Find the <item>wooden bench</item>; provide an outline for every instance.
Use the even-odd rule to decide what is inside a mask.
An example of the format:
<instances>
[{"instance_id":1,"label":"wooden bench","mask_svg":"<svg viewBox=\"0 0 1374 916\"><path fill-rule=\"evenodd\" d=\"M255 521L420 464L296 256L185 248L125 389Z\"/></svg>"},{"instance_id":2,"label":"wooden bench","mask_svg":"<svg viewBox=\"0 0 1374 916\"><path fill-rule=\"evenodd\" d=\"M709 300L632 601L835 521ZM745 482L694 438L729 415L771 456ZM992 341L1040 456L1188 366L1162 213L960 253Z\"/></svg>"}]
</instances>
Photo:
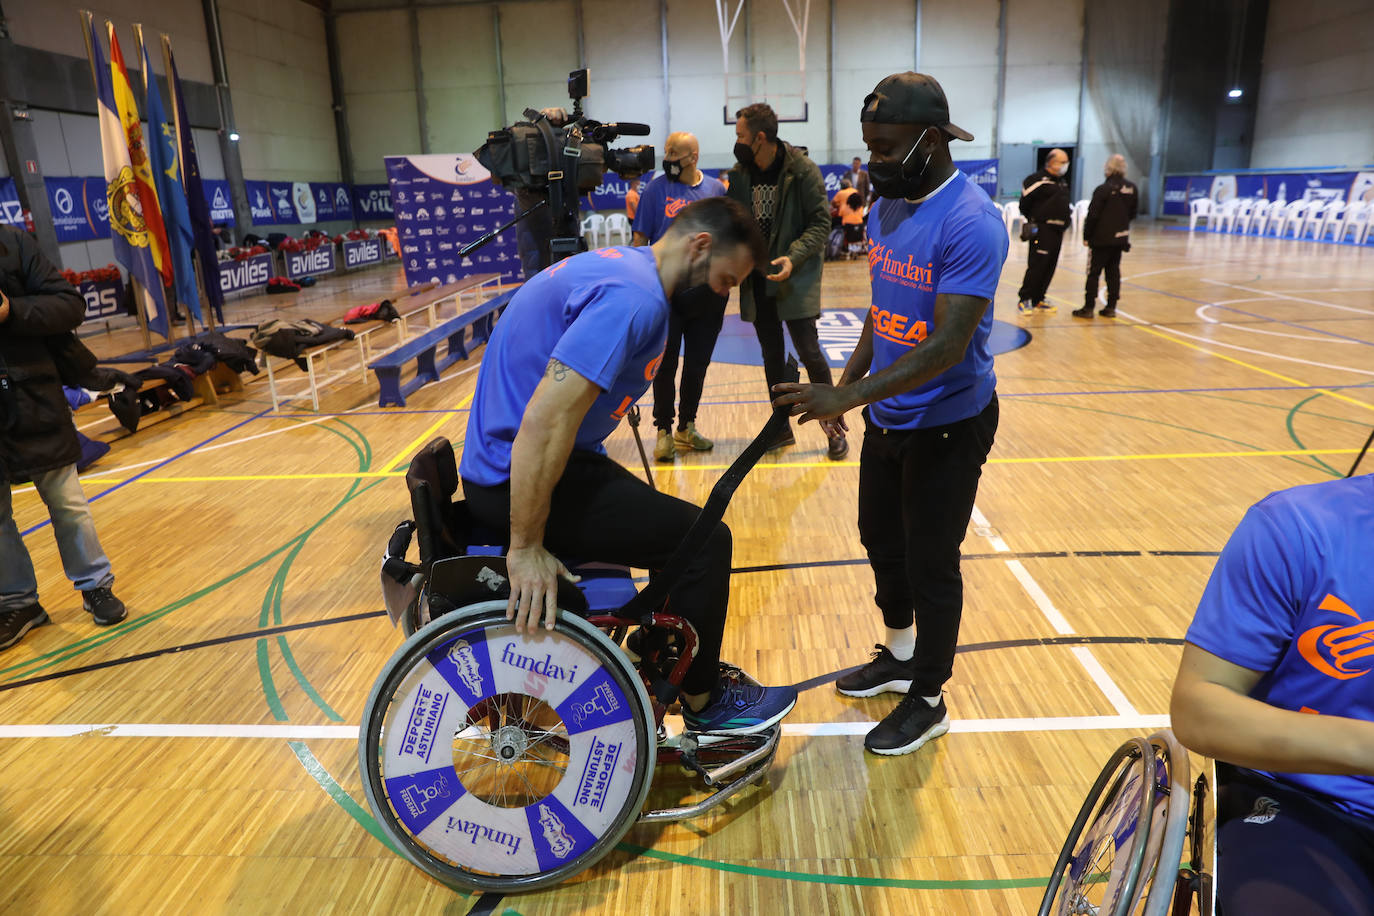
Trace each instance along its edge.
<instances>
[{"instance_id":1,"label":"wooden bench","mask_svg":"<svg viewBox=\"0 0 1374 916\"><path fill-rule=\"evenodd\" d=\"M513 290L501 294L397 347L370 363L368 367L376 373L380 389L378 406L405 406L405 396L430 382L437 382L443 369L470 356L465 332L471 327L473 344L485 342L490 339L496 317L506 306L514 294ZM416 363L416 375L405 383L401 382L401 372L412 360ZM439 345L447 341L447 352L441 361L437 354Z\"/></svg>"},{"instance_id":2,"label":"wooden bench","mask_svg":"<svg viewBox=\"0 0 1374 916\"><path fill-rule=\"evenodd\" d=\"M362 381L366 383L369 364L374 358L374 335L393 326L397 333L396 345L403 345L415 330L410 323L414 316L423 315L430 331L439 325L441 307L452 300L457 311L463 297L470 295L479 300L488 284L499 284L502 276L496 273L470 275L454 283L437 286L427 285L405 297L397 296L393 303L401 317L393 322L378 321L347 327L355 333L352 341L342 340L310 348L295 358L305 361L306 382L313 409L319 412L319 391L354 369L348 368L331 372L328 363L330 353L353 342L357 344L359 359L357 370ZM269 388L274 411L293 397L280 392L273 364L274 357L264 352L262 358L267 369ZM327 324L342 326L342 315Z\"/></svg>"}]
</instances>

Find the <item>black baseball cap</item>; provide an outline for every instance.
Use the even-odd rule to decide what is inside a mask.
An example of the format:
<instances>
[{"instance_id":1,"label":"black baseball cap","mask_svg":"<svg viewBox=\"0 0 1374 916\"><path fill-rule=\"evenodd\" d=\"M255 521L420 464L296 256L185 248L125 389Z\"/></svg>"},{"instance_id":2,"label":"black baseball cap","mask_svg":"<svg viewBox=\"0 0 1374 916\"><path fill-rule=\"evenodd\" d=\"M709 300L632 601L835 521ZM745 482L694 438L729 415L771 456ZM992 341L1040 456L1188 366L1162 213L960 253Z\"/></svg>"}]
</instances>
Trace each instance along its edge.
<instances>
[{"instance_id":1,"label":"black baseball cap","mask_svg":"<svg viewBox=\"0 0 1374 916\"><path fill-rule=\"evenodd\" d=\"M950 123L948 102L943 89L935 79L928 75L908 71L888 76L878 83L873 92L865 97L860 121L883 123L927 124L935 125L957 139L972 141L974 135Z\"/></svg>"}]
</instances>

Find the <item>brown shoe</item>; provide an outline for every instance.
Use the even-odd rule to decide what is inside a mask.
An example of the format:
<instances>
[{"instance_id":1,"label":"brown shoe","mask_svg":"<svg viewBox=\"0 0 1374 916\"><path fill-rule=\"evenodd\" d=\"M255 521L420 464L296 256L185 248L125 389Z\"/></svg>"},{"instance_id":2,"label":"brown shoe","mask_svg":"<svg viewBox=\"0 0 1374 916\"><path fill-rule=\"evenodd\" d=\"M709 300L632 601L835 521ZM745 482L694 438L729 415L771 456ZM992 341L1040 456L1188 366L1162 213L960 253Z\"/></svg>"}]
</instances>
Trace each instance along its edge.
<instances>
[{"instance_id":1,"label":"brown shoe","mask_svg":"<svg viewBox=\"0 0 1374 916\"><path fill-rule=\"evenodd\" d=\"M829 439L827 454L828 459L834 461L841 461L848 455L849 447L846 438L842 433L834 437Z\"/></svg>"}]
</instances>

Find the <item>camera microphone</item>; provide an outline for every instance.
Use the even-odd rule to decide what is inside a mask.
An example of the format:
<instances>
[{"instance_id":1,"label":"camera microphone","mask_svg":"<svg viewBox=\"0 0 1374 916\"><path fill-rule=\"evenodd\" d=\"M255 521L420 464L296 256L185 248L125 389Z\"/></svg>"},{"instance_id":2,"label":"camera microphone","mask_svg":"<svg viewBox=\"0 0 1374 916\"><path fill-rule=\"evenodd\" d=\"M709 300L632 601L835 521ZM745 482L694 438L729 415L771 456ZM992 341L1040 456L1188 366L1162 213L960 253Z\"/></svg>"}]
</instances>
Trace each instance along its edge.
<instances>
[{"instance_id":1,"label":"camera microphone","mask_svg":"<svg viewBox=\"0 0 1374 916\"><path fill-rule=\"evenodd\" d=\"M651 132L650 126L646 124L633 122L614 122L603 125L607 130L623 136L648 136Z\"/></svg>"}]
</instances>

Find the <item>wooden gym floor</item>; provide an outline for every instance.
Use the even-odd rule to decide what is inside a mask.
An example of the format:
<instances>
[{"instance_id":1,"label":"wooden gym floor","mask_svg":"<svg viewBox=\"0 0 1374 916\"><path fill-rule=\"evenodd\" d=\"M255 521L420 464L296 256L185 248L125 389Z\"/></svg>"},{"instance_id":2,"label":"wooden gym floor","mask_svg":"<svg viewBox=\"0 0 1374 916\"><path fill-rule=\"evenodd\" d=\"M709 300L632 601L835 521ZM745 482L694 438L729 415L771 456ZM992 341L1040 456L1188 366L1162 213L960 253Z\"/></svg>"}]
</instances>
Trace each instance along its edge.
<instances>
[{"instance_id":1,"label":"wooden gym floor","mask_svg":"<svg viewBox=\"0 0 1374 916\"><path fill-rule=\"evenodd\" d=\"M52 621L0 656L0 911L19 913L509 913L803 914L1021 913L1033 910L1068 825L1101 762L1123 738L1163 726L1181 639L1216 554L1248 505L1272 490L1344 474L1374 421L1374 251L1334 245L1189 234L1144 227L1123 263L1127 281L1117 320L1076 321L1067 312L1081 302L1084 249L1067 244L1051 292L1059 313L1020 322L1013 306L1025 252L1015 245L995 303L998 319L1030 329L1031 343L996 359L1003 418L965 547L966 609L954 679L946 687L955 730L911 757L877 758L864 754L861 736L895 701L842 699L828 684L803 691L766 784L696 823L632 829L619 851L562 888L502 899L457 895L405 863L379 841L357 777L355 731L370 684L401 639L381 614L377 566L387 534L409 510L401 475L412 452L437 433L462 440L477 361L415 394L406 409L378 410L375 385L349 379L328 390L319 415L294 407L272 414L264 375L237 396L120 441L84 480L130 619L109 631L93 628L62 573L43 507L30 488L16 489L15 507ZM808 424L796 447L767 457L740 489L727 517L737 545L725 655L767 683L802 683L862 662L883 633L854 520L858 461L826 462L820 431ZM661 488L697 501L766 417L760 368L713 364L698 425L718 446L654 470ZM262 297L230 306L231 322L287 313L331 316L402 286L397 268L323 282L295 303ZM826 266L826 307L866 309L867 276L861 262ZM613 457L638 470L633 438L623 426L608 442ZM135 333L91 337L104 355L136 348ZM655 784L658 801L686 785L667 767Z\"/></svg>"}]
</instances>

